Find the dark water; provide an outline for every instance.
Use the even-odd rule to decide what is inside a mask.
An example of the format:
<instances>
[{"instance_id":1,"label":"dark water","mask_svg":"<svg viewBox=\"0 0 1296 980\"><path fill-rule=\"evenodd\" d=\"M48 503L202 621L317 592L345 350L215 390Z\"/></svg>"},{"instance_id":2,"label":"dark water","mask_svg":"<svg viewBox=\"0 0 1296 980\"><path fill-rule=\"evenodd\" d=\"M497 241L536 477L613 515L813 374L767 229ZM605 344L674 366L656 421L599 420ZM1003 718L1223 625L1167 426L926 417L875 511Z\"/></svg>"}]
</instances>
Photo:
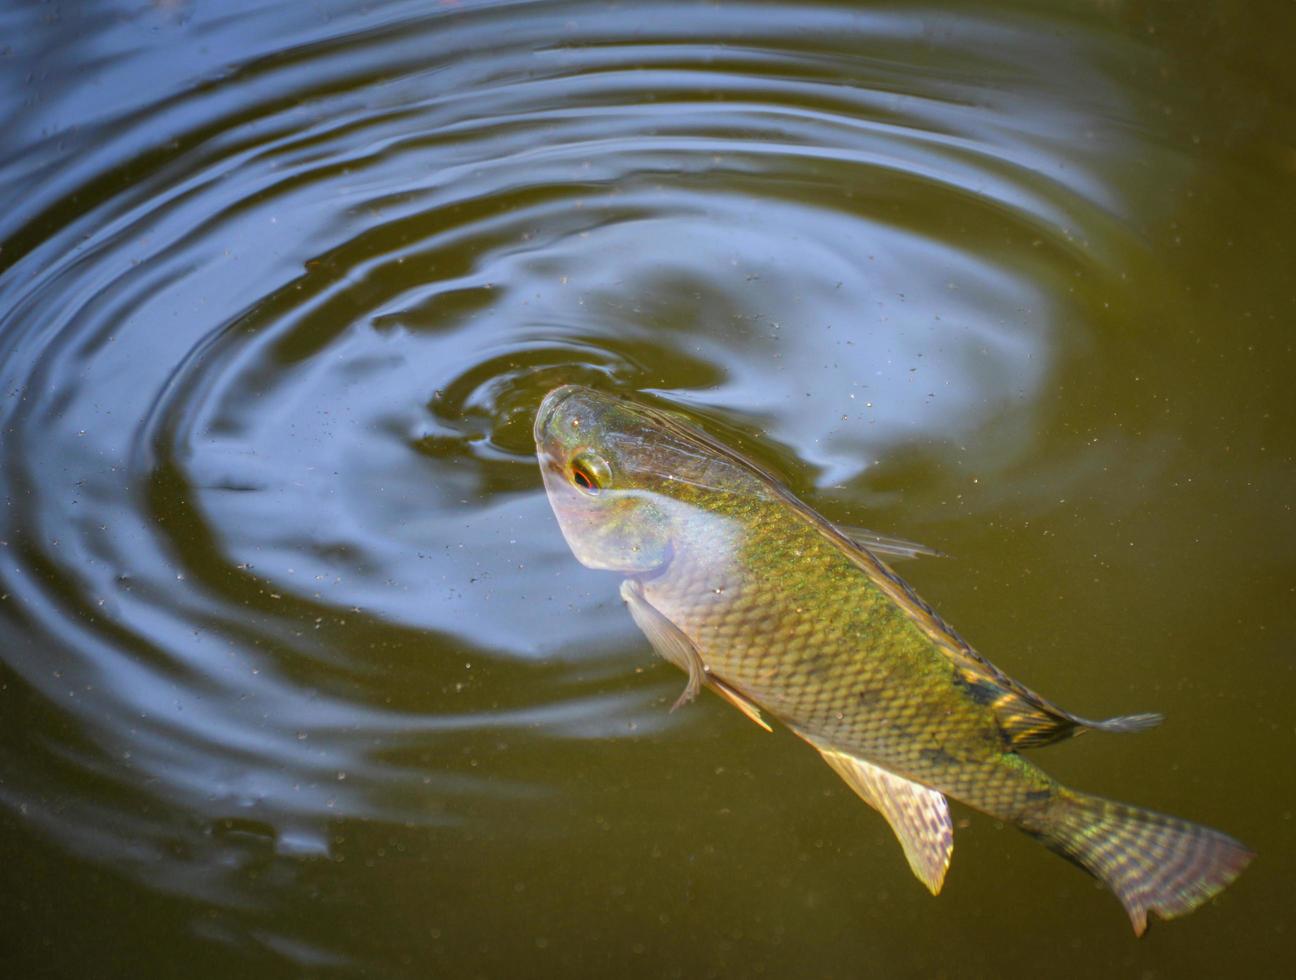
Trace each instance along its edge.
<instances>
[{"instance_id":1,"label":"dark water","mask_svg":"<svg viewBox=\"0 0 1296 980\"><path fill-rule=\"evenodd\" d=\"M0 16L0 941L7 977L439 976L1271 976L1291 961L1296 820L1296 469L1295 465L1296 81L1292 4L1099 1L1037 4L106 2L5 4ZM568 553L542 495L529 433L541 395L564 380L650 392L728 427L826 514L930 543L956 556L905 567L924 595L999 665L1081 714L1164 710L1165 726L1138 738L1091 737L1048 751L1049 769L1081 787L1215 824L1258 850L1256 864L1212 905L1135 941L1116 900L1023 836L960 808L953 869L937 900L913 880L888 829L795 737L764 734L712 697L668 714L683 677L653 657L616 598L616 578L582 569Z\"/></svg>"}]
</instances>

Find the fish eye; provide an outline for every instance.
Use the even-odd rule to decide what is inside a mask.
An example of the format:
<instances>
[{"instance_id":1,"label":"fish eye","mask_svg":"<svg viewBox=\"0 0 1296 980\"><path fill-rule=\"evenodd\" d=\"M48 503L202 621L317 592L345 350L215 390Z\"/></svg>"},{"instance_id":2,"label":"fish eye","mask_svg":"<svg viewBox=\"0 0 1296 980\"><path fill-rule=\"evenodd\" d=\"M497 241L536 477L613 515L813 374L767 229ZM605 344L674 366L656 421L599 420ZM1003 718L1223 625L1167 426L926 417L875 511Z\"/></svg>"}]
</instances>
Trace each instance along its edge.
<instances>
[{"instance_id":1,"label":"fish eye","mask_svg":"<svg viewBox=\"0 0 1296 980\"><path fill-rule=\"evenodd\" d=\"M570 465L569 474L572 484L587 495L596 495L609 484L611 474L607 463L598 455L585 451L573 458Z\"/></svg>"}]
</instances>

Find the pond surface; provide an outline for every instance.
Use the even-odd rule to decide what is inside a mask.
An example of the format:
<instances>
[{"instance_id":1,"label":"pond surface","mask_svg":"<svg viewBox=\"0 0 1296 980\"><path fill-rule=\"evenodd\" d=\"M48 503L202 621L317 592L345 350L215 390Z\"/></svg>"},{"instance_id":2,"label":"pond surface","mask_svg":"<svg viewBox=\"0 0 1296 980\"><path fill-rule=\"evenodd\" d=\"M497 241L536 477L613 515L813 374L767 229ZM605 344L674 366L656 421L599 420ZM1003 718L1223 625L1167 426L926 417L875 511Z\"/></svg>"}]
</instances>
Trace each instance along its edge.
<instances>
[{"instance_id":1,"label":"pond surface","mask_svg":"<svg viewBox=\"0 0 1296 980\"><path fill-rule=\"evenodd\" d=\"M113 2L5 4L0 24L0 950L12 977L849 976L1271 976L1291 961L1296 794L1296 398L1296 84L1293 6L1276 2L830 3ZM655 658L618 600L616 577L582 568L569 553L543 495L529 430L543 393L564 381L653 393L740 444L829 517L916 539L954 556L904 564L911 583L993 661L1078 714L1165 711L1162 728L1136 737L1092 736L1035 756L1072 785L1219 826L1259 852L1252 869L1210 905L1135 942L1117 900L1018 832L957 807L955 862L939 899L914 881L887 826L789 732L764 733L712 696L670 714L683 675Z\"/></svg>"}]
</instances>

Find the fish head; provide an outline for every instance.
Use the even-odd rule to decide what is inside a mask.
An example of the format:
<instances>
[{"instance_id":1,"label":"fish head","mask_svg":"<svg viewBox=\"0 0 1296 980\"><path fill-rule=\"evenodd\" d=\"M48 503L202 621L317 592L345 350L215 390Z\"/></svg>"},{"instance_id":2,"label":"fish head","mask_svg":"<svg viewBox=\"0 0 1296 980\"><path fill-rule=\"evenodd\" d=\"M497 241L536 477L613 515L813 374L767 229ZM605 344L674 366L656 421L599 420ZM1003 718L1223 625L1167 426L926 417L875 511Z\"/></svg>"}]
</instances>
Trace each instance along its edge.
<instances>
[{"instance_id":1,"label":"fish head","mask_svg":"<svg viewBox=\"0 0 1296 980\"><path fill-rule=\"evenodd\" d=\"M671 558L673 523L670 502L660 491L661 451L652 428L635 403L585 387L567 384L548 393L537 412L533 430L546 493L566 541L577 559L587 567L616 571L629 575L649 573L664 566Z\"/></svg>"},{"instance_id":2,"label":"fish head","mask_svg":"<svg viewBox=\"0 0 1296 980\"><path fill-rule=\"evenodd\" d=\"M680 414L582 386L566 385L549 392L537 413L533 430L547 494L565 537L575 556L588 567L639 575L661 570L684 548L695 554L705 550L712 564L737 553L744 536L741 515L750 502L777 493L772 477L709 436Z\"/></svg>"}]
</instances>

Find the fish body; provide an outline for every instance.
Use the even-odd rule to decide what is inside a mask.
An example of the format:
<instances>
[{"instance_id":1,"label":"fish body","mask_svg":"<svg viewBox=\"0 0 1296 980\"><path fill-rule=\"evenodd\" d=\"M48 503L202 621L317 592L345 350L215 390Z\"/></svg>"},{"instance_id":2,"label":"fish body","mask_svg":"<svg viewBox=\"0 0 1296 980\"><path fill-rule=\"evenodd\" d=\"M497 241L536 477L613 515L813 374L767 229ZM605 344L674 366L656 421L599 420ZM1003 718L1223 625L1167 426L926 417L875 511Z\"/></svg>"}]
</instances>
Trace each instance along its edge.
<instances>
[{"instance_id":1,"label":"fish body","mask_svg":"<svg viewBox=\"0 0 1296 980\"><path fill-rule=\"evenodd\" d=\"M548 394L536 416L535 435L546 491L567 541L583 564L623 574L622 597L657 651L690 674L686 698L706 685L762 724L765 711L811 743L847 782L890 821L918 878L938 892L953 849L946 795L1022 829L1106 882L1124 903L1136 932L1143 932L1149 910L1167 918L1189 911L1228 884L1250 860L1251 852L1227 835L1179 819L1071 791L1019 753L1089 730L1136 731L1160 720L1148 714L1095 722L1067 713L996 669L945 623L875 554L911 554L876 537L871 551L800 502L775 477L675 414L583 387L565 386Z\"/></svg>"}]
</instances>

